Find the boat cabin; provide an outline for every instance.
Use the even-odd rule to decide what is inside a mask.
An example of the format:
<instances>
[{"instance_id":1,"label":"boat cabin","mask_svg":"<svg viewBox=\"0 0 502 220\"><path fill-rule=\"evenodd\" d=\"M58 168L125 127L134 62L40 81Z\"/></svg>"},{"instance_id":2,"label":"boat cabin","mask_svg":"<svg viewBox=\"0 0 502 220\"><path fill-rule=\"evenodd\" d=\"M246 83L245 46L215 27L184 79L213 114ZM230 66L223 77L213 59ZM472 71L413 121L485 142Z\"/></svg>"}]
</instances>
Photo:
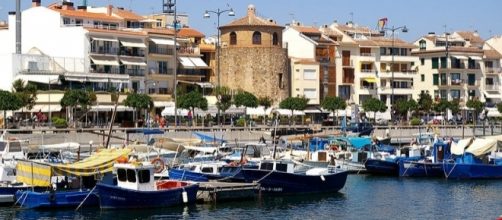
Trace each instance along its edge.
<instances>
[{"instance_id":1,"label":"boat cabin","mask_svg":"<svg viewBox=\"0 0 502 220\"><path fill-rule=\"evenodd\" d=\"M182 170L183 169L198 173L209 174L217 175L219 174L221 169L227 163L221 162L207 162L205 163L198 162L194 163L191 163L179 166Z\"/></svg>"},{"instance_id":2,"label":"boat cabin","mask_svg":"<svg viewBox=\"0 0 502 220\"><path fill-rule=\"evenodd\" d=\"M25 155L23 151L23 144L27 141L15 140L4 140L0 141L0 156L2 160L2 163L6 160L24 159Z\"/></svg>"},{"instance_id":3,"label":"boat cabin","mask_svg":"<svg viewBox=\"0 0 502 220\"><path fill-rule=\"evenodd\" d=\"M117 163L114 166L117 177L117 186L122 188L141 191L152 191L156 189L154 178L154 169L155 169L153 165L149 163L130 163L124 164L126 163L121 164Z\"/></svg>"},{"instance_id":4,"label":"boat cabin","mask_svg":"<svg viewBox=\"0 0 502 220\"><path fill-rule=\"evenodd\" d=\"M271 170L289 173L294 173L294 163L290 162L292 161L288 161L274 160L275 161L269 160L264 160L266 161L262 161L259 166L259 170L268 170L273 171Z\"/></svg>"}]
</instances>

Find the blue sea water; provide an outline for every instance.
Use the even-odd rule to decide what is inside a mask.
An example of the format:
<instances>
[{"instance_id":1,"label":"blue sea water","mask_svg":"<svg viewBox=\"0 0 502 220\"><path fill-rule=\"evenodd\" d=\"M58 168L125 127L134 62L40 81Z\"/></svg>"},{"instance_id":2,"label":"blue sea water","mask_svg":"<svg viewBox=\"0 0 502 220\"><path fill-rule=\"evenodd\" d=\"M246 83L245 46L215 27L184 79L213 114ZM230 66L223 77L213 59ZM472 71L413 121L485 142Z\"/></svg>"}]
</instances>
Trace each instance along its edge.
<instances>
[{"instance_id":1,"label":"blue sea water","mask_svg":"<svg viewBox=\"0 0 502 220\"><path fill-rule=\"evenodd\" d=\"M347 181L346 187L338 193L277 197L263 197L248 201L237 201L212 204L198 204L185 207L177 207L161 209L154 209L103 211L99 209L86 209L79 211L68 210L48 211L24 210L7 207L0 208L0 219L148 219L303 219L435 219L495 219L502 214L502 181L498 180L478 181L456 181L440 179L403 179L391 177L378 177L363 175L350 175Z\"/></svg>"}]
</instances>

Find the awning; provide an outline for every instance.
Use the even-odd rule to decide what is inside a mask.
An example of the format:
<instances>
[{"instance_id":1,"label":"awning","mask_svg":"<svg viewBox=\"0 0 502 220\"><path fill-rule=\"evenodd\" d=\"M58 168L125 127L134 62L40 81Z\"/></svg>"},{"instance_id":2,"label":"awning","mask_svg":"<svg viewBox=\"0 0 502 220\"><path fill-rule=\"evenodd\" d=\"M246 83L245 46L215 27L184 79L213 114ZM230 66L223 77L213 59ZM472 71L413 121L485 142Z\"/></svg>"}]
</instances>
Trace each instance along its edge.
<instances>
[{"instance_id":1,"label":"awning","mask_svg":"<svg viewBox=\"0 0 502 220\"><path fill-rule=\"evenodd\" d=\"M208 66L201 58L197 57L193 57L189 58L194 65L198 68L209 68Z\"/></svg>"},{"instance_id":2,"label":"awning","mask_svg":"<svg viewBox=\"0 0 502 220\"><path fill-rule=\"evenodd\" d=\"M467 56L457 55L453 55L451 56L457 59L462 59L466 60L469 58Z\"/></svg>"},{"instance_id":3,"label":"awning","mask_svg":"<svg viewBox=\"0 0 502 220\"><path fill-rule=\"evenodd\" d=\"M471 56L469 57L473 60L477 60L478 61L482 60L482 58L478 56Z\"/></svg>"},{"instance_id":4,"label":"awning","mask_svg":"<svg viewBox=\"0 0 502 220\"><path fill-rule=\"evenodd\" d=\"M127 47L144 48L146 48L146 46L144 42L140 40L127 40L121 39L120 42L122 45L122 46Z\"/></svg>"},{"instance_id":5,"label":"awning","mask_svg":"<svg viewBox=\"0 0 502 220\"><path fill-rule=\"evenodd\" d=\"M124 149L103 149L87 158L81 161L72 164L68 164L60 165L62 164L52 165L52 170L54 174L64 176L68 175L77 176L90 176L110 172L113 170L113 166L117 159L121 157L126 156L131 152L131 149L126 148Z\"/></svg>"},{"instance_id":6,"label":"awning","mask_svg":"<svg viewBox=\"0 0 502 220\"><path fill-rule=\"evenodd\" d=\"M194 83L200 86L202 88L214 88L214 85L212 83L206 82L196 82L198 83Z\"/></svg>"},{"instance_id":7,"label":"awning","mask_svg":"<svg viewBox=\"0 0 502 220\"><path fill-rule=\"evenodd\" d=\"M484 139L482 138L476 138L469 146L465 151L465 152L473 154L475 156L481 156L491 152L497 150L497 144L498 140L494 138L488 138L488 137Z\"/></svg>"},{"instance_id":8,"label":"awning","mask_svg":"<svg viewBox=\"0 0 502 220\"><path fill-rule=\"evenodd\" d=\"M274 113L278 113L280 115L287 116L291 116L291 110L287 109L275 109L271 112ZM293 115L304 115L306 114L302 111L294 110L293 113Z\"/></svg>"},{"instance_id":9,"label":"awning","mask_svg":"<svg viewBox=\"0 0 502 220\"><path fill-rule=\"evenodd\" d=\"M496 118L501 117L502 117L502 115L498 110L497 108L488 108L488 111L486 116L491 118L498 117Z\"/></svg>"},{"instance_id":10,"label":"awning","mask_svg":"<svg viewBox=\"0 0 502 220\"><path fill-rule=\"evenodd\" d=\"M154 107L165 107L170 106L172 105L170 104L174 102L166 101L153 101Z\"/></svg>"},{"instance_id":11,"label":"awning","mask_svg":"<svg viewBox=\"0 0 502 220\"><path fill-rule=\"evenodd\" d=\"M26 82L32 82L44 84L50 84L48 83L55 84L59 84L59 75L44 75L24 74L17 74L15 78L16 80L21 79Z\"/></svg>"},{"instance_id":12,"label":"awning","mask_svg":"<svg viewBox=\"0 0 502 220\"><path fill-rule=\"evenodd\" d=\"M263 116L271 114L272 108L265 109L263 106L259 106L255 108L246 108L246 114L248 115L259 116Z\"/></svg>"},{"instance_id":13,"label":"awning","mask_svg":"<svg viewBox=\"0 0 502 220\"><path fill-rule=\"evenodd\" d=\"M366 77L364 78L363 79L363 80L369 83L376 83L377 82L375 77Z\"/></svg>"},{"instance_id":14,"label":"awning","mask_svg":"<svg viewBox=\"0 0 502 220\"><path fill-rule=\"evenodd\" d=\"M189 57L179 57L179 61L180 61L184 68L195 68L196 66L191 60Z\"/></svg>"},{"instance_id":15,"label":"awning","mask_svg":"<svg viewBox=\"0 0 502 220\"><path fill-rule=\"evenodd\" d=\"M129 76L124 74L107 74L91 73L87 74L83 73L82 74L76 73L65 73L64 78L65 76L65 80L69 81L88 82L86 81L93 82L101 82L124 83L128 83L129 81Z\"/></svg>"},{"instance_id":16,"label":"awning","mask_svg":"<svg viewBox=\"0 0 502 220\"><path fill-rule=\"evenodd\" d=\"M120 58L120 62L121 60L122 64L127 65L144 66L148 66L147 65L142 59L124 58Z\"/></svg>"},{"instance_id":17,"label":"awning","mask_svg":"<svg viewBox=\"0 0 502 220\"><path fill-rule=\"evenodd\" d=\"M94 64L99 65L117 66L119 66L120 65L118 61L114 58L98 56L91 56L91 60L92 60Z\"/></svg>"},{"instance_id":18,"label":"awning","mask_svg":"<svg viewBox=\"0 0 502 220\"><path fill-rule=\"evenodd\" d=\"M62 108L62 106L58 104L45 104L47 105L39 104L35 104L31 110L29 110L25 107L16 111L17 112L30 112L34 113L37 112L48 113L49 111L52 112L60 112Z\"/></svg>"},{"instance_id":19,"label":"awning","mask_svg":"<svg viewBox=\"0 0 502 220\"><path fill-rule=\"evenodd\" d=\"M496 99L500 99L502 98L500 93L497 91L483 91L483 93L485 96L485 98Z\"/></svg>"},{"instance_id":20,"label":"awning","mask_svg":"<svg viewBox=\"0 0 502 220\"><path fill-rule=\"evenodd\" d=\"M151 41L158 45L170 45L174 46L174 40L170 39L153 38L150 38Z\"/></svg>"},{"instance_id":21,"label":"awning","mask_svg":"<svg viewBox=\"0 0 502 220\"><path fill-rule=\"evenodd\" d=\"M30 161L18 160L16 166L16 182L24 183L28 185L37 186L47 187L52 185L51 180L52 173L51 168L49 165L34 162Z\"/></svg>"},{"instance_id":22,"label":"awning","mask_svg":"<svg viewBox=\"0 0 502 220\"><path fill-rule=\"evenodd\" d=\"M169 107L165 107L163 111L161 113L162 116L174 116L175 114L175 107L173 106L167 106ZM176 108L177 116L188 116L188 110L184 109L182 109L178 108L177 110Z\"/></svg>"},{"instance_id":23,"label":"awning","mask_svg":"<svg viewBox=\"0 0 502 220\"><path fill-rule=\"evenodd\" d=\"M97 105L95 106L91 106L91 110L89 111L96 112L113 112L113 111L115 107L114 105ZM117 112L134 111L134 109L133 108L122 105L118 105L117 108Z\"/></svg>"},{"instance_id":24,"label":"awning","mask_svg":"<svg viewBox=\"0 0 502 220\"><path fill-rule=\"evenodd\" d=\"M92 37L92 40L97 41L103 41L114 42L118 42L118 40L113 38L101 37Z\"/></svg>"}]
</instances>

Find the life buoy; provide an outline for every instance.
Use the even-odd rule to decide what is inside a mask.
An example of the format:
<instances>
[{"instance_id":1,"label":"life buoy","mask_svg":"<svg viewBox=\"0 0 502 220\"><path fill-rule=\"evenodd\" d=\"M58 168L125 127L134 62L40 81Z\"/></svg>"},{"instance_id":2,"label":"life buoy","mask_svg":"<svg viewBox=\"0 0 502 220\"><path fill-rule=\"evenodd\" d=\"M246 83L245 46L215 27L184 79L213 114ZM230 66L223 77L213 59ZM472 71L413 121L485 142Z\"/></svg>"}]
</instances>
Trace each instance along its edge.
<instances>
[{"instance_id":1,"label":"life buoy","mask_svg":"<svg viewBox=\"0 0 502 220\"><path fill-rule=\"evenodd\" d=\"M128 162L128 158L125 156L119 156L121 157L117 158L116 162L119 163L127 163Z\"/></svg>"},{"instance_id":2,"label":"life buoy","mask_svg":"<svg viewBox=\"0 0 502 220\"><path fill-rule=\"evenodd\" d=\"M339 150L337 145L332 145L331 148L332 151L338 151Z\"/></svg>"},{"instance_id":3,"label":"life buoy","mask_svg":"<svg viewBox=\"0 0 502 220\"><path fill-rule=\"evenodd\" d=\"M156 158L152 160L151 163L154 167L155 174L156 173L160 173L165 169L165 165L164 161L160 158Z\"/></svg>"}]
</instances>

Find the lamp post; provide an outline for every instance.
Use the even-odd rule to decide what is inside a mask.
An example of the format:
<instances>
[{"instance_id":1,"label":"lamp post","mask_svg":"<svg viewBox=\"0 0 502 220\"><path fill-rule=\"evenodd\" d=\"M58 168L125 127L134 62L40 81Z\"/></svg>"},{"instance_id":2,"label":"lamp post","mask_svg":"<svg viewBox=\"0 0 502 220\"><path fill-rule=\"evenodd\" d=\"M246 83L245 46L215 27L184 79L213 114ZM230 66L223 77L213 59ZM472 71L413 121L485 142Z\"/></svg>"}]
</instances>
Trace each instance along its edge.
<instances>
[{"instance_id":1,"label":"lamp post","mask_svg":"<svg viewBox=\"0 0 502 220\"><path fill-rule=\"evenodd\" d=\"M391 31L392 33L392 39L391 58L392 56L391 65L391 106L394 102L394 71L395 57L394 57L396 52L394 46L395 48L395 31L401 30L403 33L407 33L408 32L408 28L405 26L395 27L394 26L387 28L388 27L383 27L380 32L380 33L385 34L385 31ZM394 120L394 115L393 113L391 114L392 120L393 122Z\"/></svg>"},{"instance_id":2,"label":"lamp post","mask_svg":"<svg viewBox=\"0 0 502 220\"><path fill-rule=\"evenodd\" d=\"M220 15L226 12L228 12L228 16L235 16L235 13L232 8L228 9L221 10L219 7L217 10L206 10L204 14L204 18L206 19L210 18L210 13L217 15L217 41L216 45L217 51L217 76L218 78L217 82L217 86L219 89L221 85L220 68L220 48L221 50L220 43L220 39L221 35L220 28ZM220 124L220 111L218 108L218 124Z\"/></svg>"}]
</instances>

